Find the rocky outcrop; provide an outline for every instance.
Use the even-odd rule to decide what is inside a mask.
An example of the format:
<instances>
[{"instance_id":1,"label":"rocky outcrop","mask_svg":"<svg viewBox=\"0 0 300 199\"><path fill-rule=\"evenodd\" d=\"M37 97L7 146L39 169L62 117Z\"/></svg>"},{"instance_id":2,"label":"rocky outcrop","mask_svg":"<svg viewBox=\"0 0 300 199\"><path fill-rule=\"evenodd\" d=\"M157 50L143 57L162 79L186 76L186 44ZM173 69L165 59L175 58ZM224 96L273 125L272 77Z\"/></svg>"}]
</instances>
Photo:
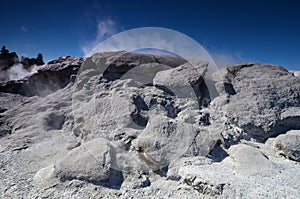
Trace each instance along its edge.
<instances>
[{"instance_id":1,"label":"rocky outcrop","mask_svg":"<svg viewBox=\"0 0 300 199\"><path fill-rule=\"evenodd\" d=\"M34 74L24 79L2 83L0 85L0 92L19 94L25 96L45 96L58 90L65 87L66 85L72 81L72 75L76 75L83 61L83 58L77 58L66 56L50 62L48 64L41 68Z\"/></svg>"},{"instance_id":2,"label":"rocky outcrop","mask_svg":"<svg viewBox=\"0 0 300 199\"><path fill-rule=\"evenodd\" d=\"M178 57L163 55L146 55L124 52L106 52L96 54L84 60L79 58L65 57L50 62L36 73L26 79L10 82L10 88L2 85L0 95L0 177L2 181L0 188L1 198L34 198L38 197L51 198L167 198L282 198L300 195L298 187L300 177L299 154L299 79L281 67L262 64L242 64L230 66L220 81L212 88L214 81L206 74L208 65L200 61L189 61ZM211 94L218 90L219 96Z\"/></svg>"},{"instance_id":3,"label":"rocky outcrop","mask_svg":"<svg viewBox=\"0 0 300 199\"><path fill-rule=\"evenodd\" d=\"M164 70L176 67L186 62L186 60L180 57L161 55L140 54L136 53L130 53L123 51L117 52L111 52L97 53L90 57L86 59L85 63L81 69L86 70L90 68L97 69L97 74L102 74L108 80L124 79L129 78L142 82L143 84L147 84L152 83L152 80L158 71Z\"/></svg>"},{"instance_id":4,"label":"rocky outcrop","mask_svg":"<svg viewBox=\"0 0 300 199\"><path fill-rule=\"evenodd\" d=\"M197 99L201 103L208 105L210 98L208 89L204 81L204 77L208 67L208 63L202 62L196 63L187 63L171 70L166 70L158 72L153 80L153 84L158 87L163 89L167 92L170 92L171 94L181 98L193 98Z\"/></svg>"},{"instance_id":5,"label":"rocky outcrop","mask_svg":"<svg viewBox=\"0 0 300 199\"><path fill-rule=\"evenodd\" d=\"M103 75L106 79L111 80L120 79L124 75L126 75L122 78L137 78L145 84L152 83L153 78L158 71L168 69L171 67L175 67L187 61L184 59L172 56L150 55L146 55L134 53L129 53L122 51L118 52L110 52L97 54L87 59L84 66L80 69L86 71L87 67L92 67L97 70L98 75L103 73ZM51 61L41 68L33 75L24 79L2 83L0 85L0 92L3 92L19 94L26 96L32 96L37 95L42 97L54 92L59 89L63 88L70 82L75 80L77 73L83 62L83 58L76 58L68 56L64 56L56 60Z\"/></svg>"},{"instance_id":6,"label":"rocky outcrop","mask_svg":"<svg viewBox=\"0 0 300 199\"><path fill-rule=\"evenodd\" d=\"M241 135L241 138L249 139L253 138L259 141L265 141L268 137L278 135L292 129L300 129L299 117L300 105L300 79L296 77L291 73L284 69L284 68L272 65L258 64L241 64L229 67L226 79L232 86L234 93L231 92L229 98L229 103L224 108L225 111L230 123L234 124L241 128L245 131L244 135Z\"/></svg>"},{"instance_id":7,"label":"rocky outcrop","mask_svg":"<svg viewBox=\"0 0 300 199\"><path fill-rule=\"evenodd\" d=\"M229 156L219 163L213 163L204 158L190 158L171 166L171 170L170 175L177 176L180 181L194 191L200 193L200 197L207 198L229 198L233 197L240 198L267 198L286 197L287 194L292 194L294 199L294 194L298 195L297 185L299 181L299 165L291 164L283 164L272 158L272 156L267 156L262 153L263 146L259 145L259 148L253 146L249 146L250 142L246 144L239 144L231 147L229 151Z\"/></svg>"}]
</instances>

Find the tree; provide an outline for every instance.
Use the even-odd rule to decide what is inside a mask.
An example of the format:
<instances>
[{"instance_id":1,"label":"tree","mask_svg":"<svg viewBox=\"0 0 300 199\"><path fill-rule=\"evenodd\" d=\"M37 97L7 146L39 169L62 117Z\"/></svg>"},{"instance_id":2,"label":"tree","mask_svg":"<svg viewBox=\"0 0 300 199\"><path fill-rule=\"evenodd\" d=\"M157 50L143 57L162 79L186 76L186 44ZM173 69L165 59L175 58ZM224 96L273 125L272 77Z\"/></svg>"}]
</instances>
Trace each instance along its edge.
<instances>
[{"instance_id":1,"label":"tree","mask_svg":"<svg viewBox=\"0 0 300 199\"><path fill-rule=\"evenodd\" d=\"M40 53L38 53L36 60L37 61L37 65L43 65L44 63L43 59L43 55Z\"/></svg>"},{"instance_id":2,"label":"tree","mask_svg":"<svg viewBox=\"0 0 300 199\"><path fill-rule=\"evenodd\" d=\"M31 63L30 58L23 56L21 58L21 63L23 64L23 68L28 69L31 67Z\"/></svg>"},{"instance_id":3,"label":"tree","mask_svg":"<svg viewBox=\"0 0 300 199\"><path fill-rule=\"evenodd\" d=\"M9 54L9 50L7 50L5 45L3 45L1 49L1 55L8 55Z\"/></svg>"},{"instance_id":4,"label":"tree","mask_svg":"<svg viewBox=\"0 0 300 199\"><path fill-rule=\"evenodd\" d=\"M6 70L8 69L15 64L19 60L17 54L15 52L11 52L11 54L7 49L5 45L3 45L0 51L0 67L2 70Z\"/></svg>"}]
</instances>

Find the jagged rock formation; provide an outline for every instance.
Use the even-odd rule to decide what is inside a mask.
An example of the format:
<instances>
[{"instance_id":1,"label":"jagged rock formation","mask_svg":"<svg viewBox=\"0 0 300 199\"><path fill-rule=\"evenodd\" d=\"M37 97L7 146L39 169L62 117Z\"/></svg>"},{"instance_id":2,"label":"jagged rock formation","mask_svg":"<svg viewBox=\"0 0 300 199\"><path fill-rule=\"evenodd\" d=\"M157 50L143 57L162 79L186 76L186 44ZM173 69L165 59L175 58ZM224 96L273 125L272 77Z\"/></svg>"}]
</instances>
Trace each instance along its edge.
<instances>
[{"instance_id":1,"label":"jagged rock formation","mask_svg":"<svg viewBox=\"0 0 300 199\"><path fill-rule=\"evenodd\" d=\"M163 55L146 55L121 51L100 53L85 59L63 57L50 62L35 74L22 80L8 82L0 86L0 176L2 180L0 187L1 198L168 198L273 198L296 197L300 195L298 187L300 176L299 154L300 148L299 130L300 104L300 79L281 67L269 65L248 63L230 66L222 79L215 83L206 76L208 64L204 62L185 60L179 57ZM219 96L211 95L218 90Z\"/></svg>"},{"instance_id":2,"label":"jagged rock formation","mask_svg":"<svg viewBox=\"0 0 300 199\"><path fill-rule=\"evenodd\" d=\"M72 75L76 75L83 61L83 58L77 58L66 56L50 62L45 66L41 68L34 74L24 79L16 81L11 81L4 83L0 83L0 92L19 94L25 96L33 96L37 95L42 97L54 92L59 89L63 88L69 84L72 80Z\"/></svg>"}]
</instances>

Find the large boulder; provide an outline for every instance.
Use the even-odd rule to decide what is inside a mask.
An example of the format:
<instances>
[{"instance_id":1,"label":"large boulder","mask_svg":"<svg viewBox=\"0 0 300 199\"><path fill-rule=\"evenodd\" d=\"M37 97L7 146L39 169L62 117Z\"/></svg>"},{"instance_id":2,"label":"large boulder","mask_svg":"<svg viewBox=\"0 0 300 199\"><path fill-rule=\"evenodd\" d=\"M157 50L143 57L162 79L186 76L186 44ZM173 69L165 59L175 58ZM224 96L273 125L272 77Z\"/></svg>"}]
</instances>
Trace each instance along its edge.
<instances>
[{"instance_id":1,"label":"large boulder","mask_svg":"<svg viewBox=\"0 0 300 199\"><path fill-rule=\"evenodd\" d=\"M134 148L144 153L145 164L146 162L151 166L157 169L167 166L171 161L185 154L190 146L198 135L200 131L193 127L193 125L177 121L164 116L152 115L146 127L143 131L133 143ZM202 146L203 148L208 147L206 146ZM153 158L154 162L150 160ZM148 155L151 159L147 158Z\"/></svg>"},{"instance_id":2,"label":"large boulder","mask_svg":"<svg viewBox=\"0 0 300 199\"><path fill-rule=\"evenodd\" d=\"M95 183L107 180L110 176L110 150L106 140L100 138L84 143L80 143L82 145L72 150L61 160L55 165L54 175L58 177L59 179L63 181L77 179Z\"/></svg>"},{"instance_id":3,"label":"large boulder","mask_svg":"<svg viewBox=\"0 0 300 199\"><path fill-rule=\"evenodd\" d=\"M268 157L263 154L262 152L255 148L247 145L245 144L240 144L232 146L228 151L229 155L229 156L236 170L244 175L253 175L261 172L265 169L269 169L273 166L271 161L269 161Z\"/></svg>"},{"instance_id":4,"label":"large boulder","mask_svg":"<svg viewBox=\"0 0 300 199\"><path fill-rule=\"evenodd\" d=\"M274 147L277 153L289 159L300 162L300 131L298 130L290 130L292 131L288 131L286 134L282 134L276 137L274 141Z\"/></svg>"},{"instance_id":5,"label":"large boulder","mask_svg":"<svg viewBox=\"0 0 300 199\"><path fill-rule=\"evenodd\" d=\"M130 52L122 51L115 52L107 52L97 53L90 57L86 59L82 66L81 71L85 71L89 69L96 69L96 75L103 75L107 80L125 79L129 78L134 80L139 81L145 84L151 84L153 78L158 71L164 70L176 67L186 62L184 58L167 55L158 55L142 54Z\"/></svg>"},{"instance_id":6,"label":"large boulder","mask_svg":"<svg viewBox=\"0 0 300 199\"><path fill-rule=\"evenodd\" d=\"M154 85L163 88L172 93L176 96L182 98L193 98L197 99L197 98L201 99L201 98L205 97L209 98L209 94L206 86L204 80L204 76L207 70L208 63L204 62L200 62L192 63L189 62L173 69L158 72L155 77L153 81Z\"/></svg>"},{"instance_id":7,"label":"large boulder","mask_svg":"<svg viewBox=\"0 0 300 199\"><path fill-rule=\"evenodd\" d=\"M294 75L283 68L278 66L263 64L246 63L244 64L233 65L228 68L228 72L225 80L230 83L233 90L235 91L229 93L229 102L223 109L230 123L236 125L241 128L246 132L240 137L243 138L249 139L253 138L259 141L265 141L268 137L277 135L291 129L300 129L300 79L294 76Z\"/></svg>"}]
</instances>

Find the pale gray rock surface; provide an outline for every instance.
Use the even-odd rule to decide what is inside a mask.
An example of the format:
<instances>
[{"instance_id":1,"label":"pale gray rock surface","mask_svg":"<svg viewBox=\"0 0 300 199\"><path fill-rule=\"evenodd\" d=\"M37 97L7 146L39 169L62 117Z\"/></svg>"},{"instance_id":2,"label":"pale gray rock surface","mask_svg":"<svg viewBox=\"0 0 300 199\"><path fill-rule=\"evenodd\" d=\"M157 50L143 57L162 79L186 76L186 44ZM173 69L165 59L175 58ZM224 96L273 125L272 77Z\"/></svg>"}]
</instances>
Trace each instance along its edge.
<instances>
[{"instance_id":1,"label":"pale gray rock surface","mask_svg":"<svg viewBox=\"0 0 300 199\"><path fill-rule=\"evenodd\" d=\"M98 74L102 74L107 79L111 80L120 79L124 75L130 75L131 78L137 78L142 79L140 75L142 75L142 77L147 77L147 79L154 76L154 72L163 69L173 68L183 64L188 61L180 57L170 56L140 54L136 53L129 53L125 51L119 51L117 52L109 52L97 53L90 57L86 59L85 63L81 69L84 70L92 68L97 70ZM137 70L139 68L144 65L143 70ZM143 83L151 83L147 81L143 80ZM133 74L138 74L138 76L134 76ZM145 76L145 72L147 72L147 76ZM128 71L133 70L131 73ZM133 68L138 67L137 69Z\"/></svg>"},{"instance_id":2,"label":"pale gray rock surface","mask_svg":"<svg viewBox=\"0 0 300 199\"><path fill-rule=\"evenodd\" d=\"M104 181L108 179L110 175L110 154L109 147L105 139L98 138L88 142L82 143L80 147L75 148L68 153L65 157L56 164L54 171L54 175L58 177L63 181L76 179L91 182L95 182L93 183Z\"/></svg>"},{"instance_id":3,"label":"pale gray rock surface","mask_svg":"<svg viewBox=\"0 0 300 199\"><path fill-rule=\"evenodd\" d=\"M245 63L247 64L234 65L229 67L226 78L231 83L234 90L234 93L230 95L229 102L224 108L227 116L231 123L235 124L245 130L245 134L240 136L242 138L248 139L253 138L259 141L265 141L270 136L275 136L291 129L300 129L300 119L299 115L300 103L300 79L294 76L294 75L283 68L272 65Z\"/></svg>"},{"instance_id":4,"label":"pale gray rock surface","mask_svg":"<svg viewBox=\"0 0 300 199\"><path fill-rule=\"evenodd\" d=\"M291 130L284 134L282 134L278 136L274 139L271 139L268 143L273 147L277 154L278 154L292 160L300 162L300 131L298 130Z\"/></svg>"},{"instance_id":5,"label":"pale gray rock surface","mask_svg":"<svg viewBox=\"0 0 300 199\"><path fill-rule=\"evenodd\" d=\"M193 125L174 120L174 119L158 115L151 117L146 127L136 140L134 140L132 144L136 149L140 148L152 157L158 164L152 165L156 169L167 166L172 160L177 159L185 154L190 146L194 143L200 131L193 126ZM149 163L151 167L151 162L149 162Z\"/></svg>"},{"instance_id":6,"label":"pale gray rock surface","mask_svg":"<svg viewBox=\"0 0 300 199\"><path fill-rule=\"evenodd\" d=\"M299 198L300 169L299 160L299 124L300 110L299 78L280 67L261 64L243 64L231 66L224 73L224 79L218 81L215 88L211 88L213 81L206 76L206 65L202 62L190 62L178 57L162 55L145 55L123 52L105 52L85 59L84 63L79 70L81 59L64 57L47 64L41 73L37 82L43 82L43 74L56 74L59 78L59 87L42 93L36 92L26 95L20 91L19 86L27 83L29 79L10 82L9 87L1 86L0 99L0 198ZM202 95L190 96L185 93L190 86ZM179 87L184 95L168 92L170 88ZM217 90L220 96L215 98L210 94ZM15 93L5 88L17 88ZM207 97L205 103L197 97Z\"/></svg>"},{"instance_id":7,"label":"pale gray rock surface","mask_svg":"<svg viewBox=\"0 0 300 199\"><path fill-rule=\"evenodd\" d=\"M175 96L185 98L200 98L205 97L204 94L206 93L201 93L200 88L202 83L205 83L203 78L207 70L208 64L202 62L193 64L187 63L176 68L159 72L158 72L153 80L153 84L156 86L161 86L175 95Z\"/></svg>"},{"instance_id":8,"label":"pale gray rock surface","mask_svg":"<svg viewBox=\"0 0 300 199\"><path fill-rule=\"evenodd\" d=\"M271 161L264 157L259 150L251 147L238 144L238 145L231 149L234 154L224 159L222 162L199 165L196 160L192 160L188 165L180 166L177 174L182 182L183 182L202 195L213 198L283 198L287 197L296 198L299 196L298 183L299 185L299 164L295 164L291 162L284 162L276 160ZM254 162L258 163L258 159L263 161L257 165L253 164ZM250 155L248 160L246 155Z\"/></svg>"}]
</instances>

